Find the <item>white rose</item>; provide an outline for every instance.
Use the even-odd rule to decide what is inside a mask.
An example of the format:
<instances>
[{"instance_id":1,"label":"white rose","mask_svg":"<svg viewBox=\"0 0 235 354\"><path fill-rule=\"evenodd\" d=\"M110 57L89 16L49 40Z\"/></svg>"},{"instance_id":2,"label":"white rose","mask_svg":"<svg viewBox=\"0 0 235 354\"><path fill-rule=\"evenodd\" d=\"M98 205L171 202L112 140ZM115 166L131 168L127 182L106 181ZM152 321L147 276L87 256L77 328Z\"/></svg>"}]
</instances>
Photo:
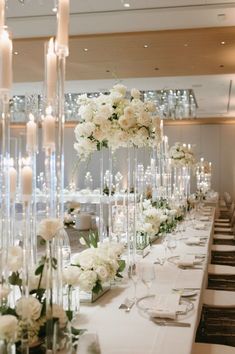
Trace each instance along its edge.
<instances>
[{"instance_id":1,"label":"white rose","mask_svg":"<svg viewBox=\"0 0 235 354\"><path fill-rule=\"evenodd\" d=\"M11 315L2 315L4 316L0 316L0 339L3 340L9 341L13 340L13 342L16 338L16 336L18 321L16 317Z\"/></svg>"},{"instance_id":2,"label":"white rose","mask_svg":"<svg viewBox=\"0 0 235 354\"><path fill-rule=\"evenodd\" d=\"M82 272L79 278L80 289L87 292L92 291L92 290L95 285L97 280L97 276L96 272L95 272L91 270L87 270Z\"/></svg>"},{"instance_id":3,"label":"white rose","mask_svg":"<svg viewBox=\"0 0 235 354\"><path fill-rule=\"evenodd\" d=\"M83 120L87 122L88 122L92 121L93 113L92 109L90 105L86 105L85 107L84 105L80 107L79 110L78 114L81 115L82 119Z\"/></svg>"},{"instance_id":4,"label":"white rose","mask_svg":"<svg viewBox=\"0 0 235 354\"><path fill-rule=\"evenodd\" d=\"M79 277L81 273L81 270L76 266L69 266L63 270L63 279L64 283L75 287L79 285Z\"/></svg>"},{"instance_id":5,"label":"white rose","mask_svg":"<svg viewBox=\"0 0 235 354\"><path fill-rule=\"evenodd\" d=\"M140 91L137 89L133 88L132 90L131 88L131 96L135 99L140 99Z\"/></svg>"},{"instance_id":6,"label":"white rose","mask_svg":"<svg viewBox=\"0 0 235 354\"><path fill-rule=\"evenodd\" d=\"M79 134L77 135L82 136L88 137L91 136L93 132L95 129L95 124L91 122L83 122L85 123L81 123L76 126L75 130L75 134Z\"/></svg>"},{"instance_id":7,"label":"white rose","mask_svg":"<svg viewBox=\"0 0 235 354\"><path fill-rule=\"evenodd\" d=\"M78 254L73 256L72 260L72 264L76 265L80 265L81 268L86 270L94 268L93 267L95 263L96 265L97 254L96 256L97 250L92 248L89 248L79 253Z\"/></svg>"},{"instance_id":8,"label":"white rose","mask_svg":"<svg viewBox=\"0 0 235 354\"><path fill-rule=\"evenodd\" d=\"M154 112L156 109L156 104L155 106L154 102L150 101L147 101L145 104L146 109L150 112Z\"/></svg>"},{"instance_id":9,"label":"white rose","mask_svg":"<svg viewBox=\"0 0 235 354\"><path fill-rule=\"evenodd\" d=\"M102 142L106 137L106 135L104 131L98 128L96 128L93 134L93 136L97 141Z\"/></svg>"},{"instance_id":10,"label":"white rose","mask_svg":"<svg viewBox=\"0 0 235 354\"><path fill-rule=\"evenodd\" d=\"M144 111L140 113L137 119L137 123L140 125L147 127L149 127L151 123L151 119L148 112Z\"/></svg>"},{"instance_id":11,"label":"white rose","mask_svg":"<svg viewBox=\"0 0 235 354\"><path fill-rule=\"evenodd\" d=\"M0 284L0 300L6 300L8 296L11 291L11 290L8 286Z\"/></svg>"},{"instance_id":12,"label":"white rose","mask_svg":"<svg viewBox=\"0 0 235 354\"><path fill-rule=\"evenodd\" d=\"M133 119L135 114L135 113L132 107L128 106L124 108L124 116L128 119Z\"/></svg>"},{"instance_id":13,"label":"white rose","mask_svg":"<svg viewBox=\"0 0 235 354\"><path fill-rule=\"evenodd\" d=\"M66 313L62 307L56 304L53 304L52 307L53 314L53 318L57 318L59 322L59 327L61 328L65 328L68 321L68 319Z\"/></svg>"},{"instance_id":14,"label":"white rose","mask_svg":"<svg viewBox=\"0 0 235 354\"><path fill-rule=\"evenodd\" d=\"M124 85L120 84L116 84L115 86L114 84L112 91L118 92L119 93L123 96L125 96L127 89Z\"/></svg>"},{"instance_id":15,"label":"white rose","mask_svg":"<svg viewBox=\"0 0 235 354\"><path fill-rule=\"evenodd\" d=\"M113 108L111 104L104 104L106 105L101 105L100 110L99 108L99 113L106 119L110 118L112 116L113 112Z\"/></svg>"},{"instance_id":16,"label":"white rose","mask_svg":"<svg viewBox=\"0 0 235 354\"><path fill-rule=\"evenodd\" d=\"M109 273L106 267L102 265L98 266L95 269L96 275L97 273L98 279L102 282L104 282L108 280L109 274Z\"/></svg>"},{"instance_id":17,"label":"white rose","mask_svg":"<svg viewBox=\"0 0 235 354\"><path fill-rule=\"evenodd\" d=\"M142 227L143 232L148 234L152 234L153 228L151 223L144 223Z\"/></svg>"},{"instance_id":18,"label":"white rose","mask_svg":"<svg viewBox=\"0 0 235 354\"><path fill-rule=\"evenodd\" d=\"M45 240L49 241L53 239L57 232L63 228L63 222L59 219L53 218L49 218L47 219L43 219L40 223L38 229L38 235L39 235Z\"/></svg>"},{"instance_id":19,"label":"white rose","mask_svg":"<svg viewBox=\"0 0 235 354\"><path fill-rule=\"evenodd\" d=\"M144 209L148 209L151 205L151 201L149 199L145 199L143 202L143 207Z\"/></svg>"},{"instance_id":20,"label":"white rose","mask_svg":"<svg viewBox=\"0 0 235 354\"><path fill-rule=\"evenodd\" d=\"M23 251L21 247L19 246L12 246L10 247L9 248L8 257L7 261L7 265L10 271L14 272L18 271L22 268L23 262Z\"/></svg>"},{"instance_id":21,"label":"white rose","mask_svg":"<svg viewBox=\"0 0 235 354\"><path fill-rule=\"evenodd\" d=\"M27 318L31 320L36 320L40 317L42 308L42 304L39 301L39 300L32 296L27 297L29 298L23 297L21 297L16 303L16 311L17 315L25 319Z\"/></svg>"},{"instance_id":22,"label":"white rose","mask_svg":"<svg viewBox=\"0 0 235 354\"><path fill-rule=\"evenodd\" d=\"M136 120L134 116L130 118L125 117L127 116L122 115L118 120L118 122L121 128L127 130L135 126L136 124Z\"/></svg>"}]
</instances>

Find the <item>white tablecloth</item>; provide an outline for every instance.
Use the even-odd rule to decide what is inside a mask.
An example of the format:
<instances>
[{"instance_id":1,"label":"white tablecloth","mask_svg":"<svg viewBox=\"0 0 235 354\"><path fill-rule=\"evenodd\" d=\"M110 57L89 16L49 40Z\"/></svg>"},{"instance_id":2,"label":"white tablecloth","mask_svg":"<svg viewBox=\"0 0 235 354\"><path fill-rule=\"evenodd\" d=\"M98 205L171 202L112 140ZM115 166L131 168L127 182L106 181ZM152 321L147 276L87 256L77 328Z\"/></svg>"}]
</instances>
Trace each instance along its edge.
<instances>
[{"instance_id":1,"label":"white tablecloth","mask_svg":"<svg viewBox=\"0 0 235 354\"><path fill-rule=\"evenodd\" d=\"M177 247L172 254L177 255L185 253L201 254L205 254L206 258L204 264L204 269L194 270L186 270L180 269L174 264L165 261L164 266L156 265L156 279L151 289L151 293L171 293L173 288L199 288L198 295L194 303L194 309L185 316L182 322L190 322L191 327L187 328L177 327L163 327L155 324L135 306L128 313L118 308L120 304L124 302L125 298L131 298L134 294L134 287L132 282L127 280L122 282L113 288L93 304L87 305L82 304L78 320L79 328L85 328L92 332L96 332L99 339L102 354L190 354L200 316L200 297L207 279L207 266L209 259L209 251L213 226L214 210L213 211L213 217L207 225L207 230L198 231L188 228L184 236L207 235L208 239L205 246L187 246L183 240L179 241ZM151 252L147 258L150 262L156 260L157 256L162 254L163 247L160 243L152 246ZM146 295L146 289L142 283L138 281L137 288L137 298ZM168 256L172 255L168 249Z\"/></svg>"}]
</instances>

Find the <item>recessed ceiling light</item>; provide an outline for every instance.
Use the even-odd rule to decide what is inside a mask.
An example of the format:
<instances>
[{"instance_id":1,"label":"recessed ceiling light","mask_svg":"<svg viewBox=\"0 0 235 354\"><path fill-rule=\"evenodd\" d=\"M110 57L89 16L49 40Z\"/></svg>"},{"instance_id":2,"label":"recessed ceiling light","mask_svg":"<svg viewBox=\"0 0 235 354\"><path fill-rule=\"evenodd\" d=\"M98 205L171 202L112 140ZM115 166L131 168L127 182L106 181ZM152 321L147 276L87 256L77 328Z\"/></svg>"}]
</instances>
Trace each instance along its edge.
<instances>
[{"instance_id":1,"label":"recessed ceiling light","mask_svg":"<svg viewBox=\"0 0 235 354\"><path fill-rule=\"evenodd\" d=\"M145 48L148 48L148 45L146 44L145 43L143 47Z\"/></svg>"},{"instance_id":2,"label":"recessed ceiling light","mask_svg":"<svg viewBox=\"0 0 235 354\"><path fill-rule=\"evenodd\" d=\"M130 6L130 4L126 2L122 5L126 8L129 8Z\"/></svg>"},{"instance_id":3,"label":"recessed ceiling light","mask_svg":"<svg viewBox=\"0 0 235 354\"><path fill-rule=\"evenodd\" d=\"M225 45L227 43L225 41L221 41L220 43L221 45Z\"/></svg>"},{"instance_id":4,"label":"recessed ceiling light","mask_svg":"<svg viewBox=\"0 0 235 354\"><path fill-rule=\"evenodd\" d=\"M14 55L18 55L20 53L18 51L14 51Z\"/></svg>"},{"instance_id":5,"label":"recessed ceiling light","mask_svg":"<svg viewBox=\"0 0 235 354\"><path fill-rule=\"evenodd\" d=\"M88 48L86 48L82 49L86 52L88 51Z\"/></svg>"},{"instance_id":6,"label":"recessed ceiling light","mask_svg":"<svg viewBox=\"0 0 235 354\"><path fill-rule=\"evenodd\" d=\"M184 46L187 47L188 47L188 43L185 43Z\"/></svg>"}]
</instances>

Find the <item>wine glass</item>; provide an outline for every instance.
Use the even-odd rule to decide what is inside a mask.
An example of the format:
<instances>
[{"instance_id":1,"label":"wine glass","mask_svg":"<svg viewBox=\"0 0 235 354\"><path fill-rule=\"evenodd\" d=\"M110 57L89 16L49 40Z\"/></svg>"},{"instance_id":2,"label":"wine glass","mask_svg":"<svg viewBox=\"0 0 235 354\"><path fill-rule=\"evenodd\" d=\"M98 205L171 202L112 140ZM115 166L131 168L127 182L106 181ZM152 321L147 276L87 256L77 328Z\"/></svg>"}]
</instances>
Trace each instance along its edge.
<instances>
[{"instance_id":1,"label":"wine glass","mask_svg":"<svg viewBox=\"0 0 235 354\"><path fill-rule=\"evenodd\" d=\"M139 279L138 266L137 262L136 264L134 264L130 265L130 277L133 282L134 286L134 301L136 304L137 298L136 294L137 290L137 283Z\"/></svg>"},{"instance_id":2,"label":"wine glass","mask_svg":"<svg viewBox=\"0 0 235 354\"><path fill-rule=\"evenodd\" d=\"M170 235L170 233L167 238L167 247L170 251L172 254L175 248L176 250L177 242L175 238L174 235Z\"/></svg>"},{"instance_id":3,"label":"wine glass","mask_svg":"<svg viewBox=\"0 0 235 354\"><path fill-rule=\"evenodd\" d=\"M143 263L141 266L141 279L144 284L147 288L147 296L150 296L150 289L155 278L155 274L154 265L151 263Z\"/></svg>"}]
</instances>

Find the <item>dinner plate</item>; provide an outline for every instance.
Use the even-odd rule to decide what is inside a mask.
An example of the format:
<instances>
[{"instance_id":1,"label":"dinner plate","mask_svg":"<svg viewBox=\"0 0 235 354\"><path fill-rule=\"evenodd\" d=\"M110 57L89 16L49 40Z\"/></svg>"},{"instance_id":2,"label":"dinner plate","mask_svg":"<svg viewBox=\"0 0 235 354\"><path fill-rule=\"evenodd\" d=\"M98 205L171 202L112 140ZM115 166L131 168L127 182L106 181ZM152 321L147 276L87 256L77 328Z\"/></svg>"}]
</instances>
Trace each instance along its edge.
<instances>
[{"instance_id":1,"label":"dinner plate","mask_svg":"<svg viewBox=\"0 0 235 354\"><path fill-rule=\"evenodd\" d=\"M136 303L137 308L144 314L149 317L149 315L148 311L155 306L155 295L148 295L138 299ZM180 298L180 305L185 305L185 311L177 311L176 319L179 320L186 318L190 316L194 308L194 303L184 296Z\"/></svg>"},{"instance_id":2,"label":"dinner plate","mask_svg":"<svg viewBox=\"0 0 235 354\"><path fill-rule=\"evenodd\" d=\"M168 258L167 257L167 261L178 266L178 263L180 259L180 256L176 255L178 256L172 256ZM202 264L204 260L204 257L197 255L195 256L195 260L192 266L193 268L193 265Z\"/></svg>"}]
</instances>

